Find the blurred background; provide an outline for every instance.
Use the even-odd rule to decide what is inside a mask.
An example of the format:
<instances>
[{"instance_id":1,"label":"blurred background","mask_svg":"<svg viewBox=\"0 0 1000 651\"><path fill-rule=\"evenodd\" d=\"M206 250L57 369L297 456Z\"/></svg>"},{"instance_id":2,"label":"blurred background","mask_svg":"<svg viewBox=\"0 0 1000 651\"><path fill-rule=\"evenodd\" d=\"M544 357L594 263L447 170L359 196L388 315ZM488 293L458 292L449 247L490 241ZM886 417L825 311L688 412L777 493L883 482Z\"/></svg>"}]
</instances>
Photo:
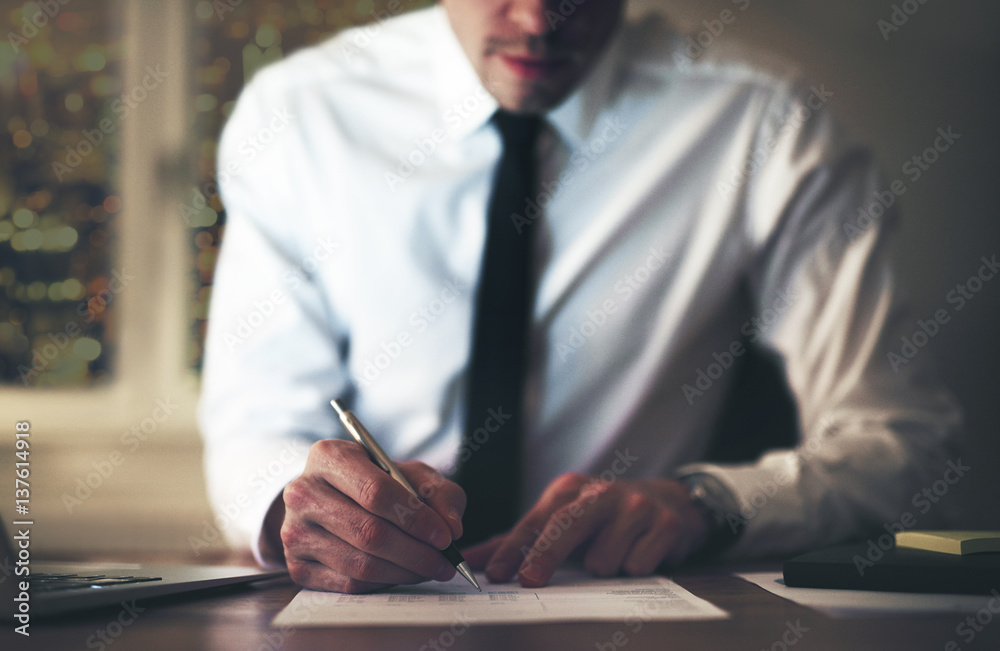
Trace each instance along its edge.
<instances>
[{"instance_id":1,"label":"blurred background","mask_svg":"<svg viewBox=\"0 0 1000 651\"><path fill-rule=\"evenodd\" d=\"M226 223L214 172L217 138L244 84L260 67L345 28L387 15L383 0L215 0L87 0L0 3L0 244L0 459L13 459L14 424L23 419L31 422L31 503L36 551L63 558L75 551L157 551L204 557L222 552L222 541L206 501L201 473L201 446L194 417L212 274ZM995 478L1000 452L997 364L1000 359L1000 282L986 281L960 311L946 299L950 291L976 273L982 256L1000 255L1000 127L997 123L1000 73L1000 4L976 0L883 2L867 0L631 0L630 13L663 10L703 45L747 43L800 63L810 78L834 94L832 104L852 134L873 146L888 180L901 179L907 186L895 252L899 271L914 301L914 323L945 307L954 317L926 345L966 410L970 473L943 499L940 507L962 511L969 526L1000 529L1000 482ZM919 179L913 179L913 158L932 146L940 128L962 135L948 150L925 160ZM5 518L13 501L13 493L0 499ZM727 10L732 18L719 34L717 21ZM407 11L431 3L403 0Z\"/></svg>"}]
</instances>

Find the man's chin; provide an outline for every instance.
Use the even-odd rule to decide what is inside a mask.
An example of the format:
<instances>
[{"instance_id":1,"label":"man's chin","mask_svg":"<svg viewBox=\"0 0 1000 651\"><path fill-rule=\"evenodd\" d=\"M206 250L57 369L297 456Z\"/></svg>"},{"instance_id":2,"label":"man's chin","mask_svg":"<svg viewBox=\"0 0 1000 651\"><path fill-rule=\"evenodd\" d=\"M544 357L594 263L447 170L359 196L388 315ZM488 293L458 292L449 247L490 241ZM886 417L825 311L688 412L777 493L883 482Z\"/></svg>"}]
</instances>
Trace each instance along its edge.
<instances>
[{"instance_id":1,"label":"man's chin","mask_svg":"<svg viewBox=\"0 0 1000 651\"><path fill-rule=\"evenodd\" d=\"M506 83L494 85L490 90L502 108L515 113L540 113L545 112L559 105L569 93L568 89L547 86L535 83L528 84L522 83Z\"/></svg>"}]
</instances>

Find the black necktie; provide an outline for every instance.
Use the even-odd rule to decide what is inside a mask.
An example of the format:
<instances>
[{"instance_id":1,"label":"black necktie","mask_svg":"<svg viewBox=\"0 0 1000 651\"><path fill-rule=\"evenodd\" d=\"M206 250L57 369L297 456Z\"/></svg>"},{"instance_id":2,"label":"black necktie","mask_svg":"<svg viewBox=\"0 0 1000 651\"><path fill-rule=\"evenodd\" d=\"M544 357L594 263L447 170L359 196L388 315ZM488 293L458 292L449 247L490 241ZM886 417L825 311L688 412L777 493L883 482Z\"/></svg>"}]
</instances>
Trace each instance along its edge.
<instances>
[{"instance_id":1,"label":"black necktie","mask_svg":"<svg viewBox=\"0 0 1000 651\"><path fill-rule=\"evenodd\" d=\"M523 404L528 334L531 306L534 293L529 268L534 239L534 224L511 218L513 214L523 217L527 199L534 199L537 178L535 148L541 122L537 116L521 116L499 110L493 119L503 138L503 154L495 177L489 206L486 242L477 294L469 372L465 440L460 453L457 480L466 491L468 502L463 523L462 545L473 544L508 529L516 522L520 499Z\"/></svg>"}]
</instances>

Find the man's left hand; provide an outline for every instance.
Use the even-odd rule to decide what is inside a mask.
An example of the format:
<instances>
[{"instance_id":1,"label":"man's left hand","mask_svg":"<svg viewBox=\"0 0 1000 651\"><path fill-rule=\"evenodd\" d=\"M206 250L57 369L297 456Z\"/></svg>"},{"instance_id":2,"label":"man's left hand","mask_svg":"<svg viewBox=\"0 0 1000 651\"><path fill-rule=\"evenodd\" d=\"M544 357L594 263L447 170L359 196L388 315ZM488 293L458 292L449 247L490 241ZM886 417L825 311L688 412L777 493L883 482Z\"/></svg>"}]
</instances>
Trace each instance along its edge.
<instances>
[{"instance_id":1,"label":"man's left hand","mask_svg":"<svg viewBox=\"0 0 1000 651\"><path fill-rule=\"evenodd\" d=\"M598 478L576 473L569 473L556 478L545 490L537 503L510 531L462 552L472 569L484 569L491 582L509 582L516 571L521 586L540 587L548 582L557 568L572 554L582 556L585 567L596 576L613 576L622 572L634 576L650 574L663 562L679 562L703 545L709 531L709 523L699 509L691 502L686 487L674 480L662 479L605 482Z\"/></svg>"}]
</instances>

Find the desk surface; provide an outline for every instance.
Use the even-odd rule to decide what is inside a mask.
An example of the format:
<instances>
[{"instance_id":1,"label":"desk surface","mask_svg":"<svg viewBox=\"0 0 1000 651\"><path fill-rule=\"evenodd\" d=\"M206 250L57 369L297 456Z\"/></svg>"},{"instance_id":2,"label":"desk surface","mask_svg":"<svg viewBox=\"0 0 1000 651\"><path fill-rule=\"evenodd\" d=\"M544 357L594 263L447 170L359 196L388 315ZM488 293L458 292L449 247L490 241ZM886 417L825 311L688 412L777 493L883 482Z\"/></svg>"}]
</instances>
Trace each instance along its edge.
<instances>
[{"instance_id":1,"label":"desk surface","mask_svg":"<svg viewBox=\"0 0 1000 651\"><path fill-rule=\"evenodd\" d=\"M99 630L117 634L117 608L32 623L30 641L12 632L8 623L0 634L0 649L104 649L108 651L213 650L265 651L311 649L406 649L416 651L444 649L506 650L623 649L627 651L676 649L691 650L733 649L758 650L917 650L954 651L974 649L1000 650L1000 614L986 624L971 642L955 630L967 616L954 614L911 617L879 617L835 620L775 596L730 574L733 568L691 571L676 573L673 578L688 589L731 613L732 619L701 622L646 623L636 631L636 623L585 623L473 627L455 636L450 629L438 627L313 629L271 629L269 622L295 595L298 589L287 580L274 580L254 586L151 604L107 646L95 635ZM738 569L774 570L776 563Z\"/></svg>"}]
</instances>

